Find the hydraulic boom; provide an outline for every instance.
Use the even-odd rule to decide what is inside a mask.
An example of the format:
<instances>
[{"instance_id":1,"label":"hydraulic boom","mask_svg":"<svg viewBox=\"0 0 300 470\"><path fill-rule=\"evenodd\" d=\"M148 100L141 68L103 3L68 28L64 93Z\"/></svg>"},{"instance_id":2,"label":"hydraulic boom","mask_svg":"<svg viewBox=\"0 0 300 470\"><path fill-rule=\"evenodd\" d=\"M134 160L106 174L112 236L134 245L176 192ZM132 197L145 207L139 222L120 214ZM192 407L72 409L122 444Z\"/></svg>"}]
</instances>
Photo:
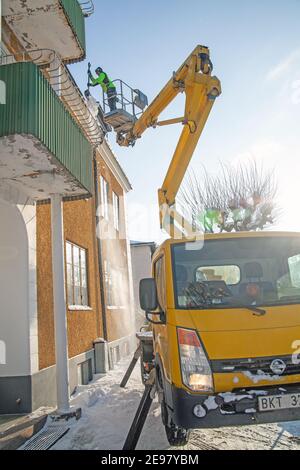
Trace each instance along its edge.
<instances>
[{"instance_id":1,"label":"hydraulic boom","mask_svg":"<svg viewBox=\"0 0 300 470\"><path fill-rule=\"evenodd\" d=\"M219 79L211 75L213 68L208 48L198 45L168 82L137 121L128 133L119 133L117 139L119 145L124 146L134 145L137 139L142 137L147 128L181 123L184 127L162 186L158 191L160 212L160 225L174 238L185 236L192 236L193 230L190 224L175 210L175 202L177 194L207 120L216 98L221 94L221 85ZM159 122L159 116L177 96L181 92L185 93L186 98L184 116Z\"/></svg>"}]
</instances>

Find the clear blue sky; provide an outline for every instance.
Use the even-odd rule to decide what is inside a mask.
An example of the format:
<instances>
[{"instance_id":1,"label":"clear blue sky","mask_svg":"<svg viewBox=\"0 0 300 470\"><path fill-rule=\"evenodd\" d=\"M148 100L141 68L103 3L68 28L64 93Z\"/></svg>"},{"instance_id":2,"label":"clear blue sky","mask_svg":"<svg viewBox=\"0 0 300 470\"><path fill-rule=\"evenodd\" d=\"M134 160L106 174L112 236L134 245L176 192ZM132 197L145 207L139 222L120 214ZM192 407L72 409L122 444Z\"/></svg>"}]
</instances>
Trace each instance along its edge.
<instances>
[{"instance_id":1,"label":"clear blue sky","mask_svg":"<svg viewBox=\"0 0 300 470\"><path fill-rule=\"evenodd\" d=\"M199 0L116 0L109 2L95 0L95 14L86 20L87 34L87 61L72 66L71 70L82 89L86 88L86 72L88 59L94 66L102 66L112 79L121 78L135 88L139 88L147 94L150 100L156 95L174 71L197 44L204 44L210 47L215 74L219 77L222 83L223 94L217 101L193 158L192 167L199 172L203 163L211 173L218 171L218 161L224 162L242 160L253 156L262 161L267 168L275 166L280 181L279 202L284 211L279 228L300 230L298 218L298 191L300 176L300 42L299 32L300 0L258 0L251 1L229 0L216 0L210 3ZM176 144L181 128L173 127L149 130L133 149L123 149L114 144L115 138L113 134L108 137L118 158L132 183L134 190L128 197L131 237L137 239L159 238L158 221L157 194ZM172 117L183 115L181 99L172 108ZM151 215L145 220L140 216L139 205L145 206ZM93 89L98 99L100 90Z\"/></svg>"}]
</instances>

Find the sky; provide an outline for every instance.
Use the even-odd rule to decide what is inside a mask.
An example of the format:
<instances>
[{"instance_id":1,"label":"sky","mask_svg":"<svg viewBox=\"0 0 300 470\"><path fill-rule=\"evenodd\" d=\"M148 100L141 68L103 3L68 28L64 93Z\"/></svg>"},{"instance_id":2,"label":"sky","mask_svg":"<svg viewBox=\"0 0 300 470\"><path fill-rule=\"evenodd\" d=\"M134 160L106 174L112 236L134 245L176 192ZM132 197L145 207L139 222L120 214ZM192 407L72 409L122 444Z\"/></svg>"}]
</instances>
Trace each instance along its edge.
<instances>
[{"instance_id":1,"label":"sky","mask_svg":"<svg viewBox=\"0 0 300 470\"><path fill-rule=\"evenodd\" d=\"M300 41L299 32L300 0L254 0L250 1L230 0L216 0L210 3L198 0L116 0L109 2L94 0L95 14L86 20L87 38L87 61L71 66L71 70L82 90L86 89L88 60L94 68L100 65L112 79L120 78L133 87L142 90L152 100L198 43L210 47L215 74L222 82L222 95L217 99L192 160L191 167L197 174L201 174L202 164L210 173L217 174L221 163L245 161L255 157L266 169L274 167L279 184L278 203L282 211L276 229L300 231L299 205L300 173ZM161 185L172 156L182 128L178 125L155 129L149 129L133 148L120 148L115 142L115 134L109 134L109 142L133 186L133 190L127 197L130 238L137 240L161 240L158 217L157 190ZM183 101L181 96L163 117L177 117L183 115ZM101 91L95 88L92 93L98 100Z\"/></svg>"}]
</instances>

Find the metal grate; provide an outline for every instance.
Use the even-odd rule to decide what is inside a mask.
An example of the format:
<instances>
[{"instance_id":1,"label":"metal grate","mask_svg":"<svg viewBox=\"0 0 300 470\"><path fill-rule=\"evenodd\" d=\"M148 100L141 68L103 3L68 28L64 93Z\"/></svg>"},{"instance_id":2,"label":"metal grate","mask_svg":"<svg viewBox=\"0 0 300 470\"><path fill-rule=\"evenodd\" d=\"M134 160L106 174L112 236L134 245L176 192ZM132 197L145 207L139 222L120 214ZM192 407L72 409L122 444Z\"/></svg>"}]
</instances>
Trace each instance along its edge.
<instances>
[{"instance_id":1,"label":"metal grate","mask_svg":"<svg viewBox=\"0 0 300 470\"><path fill-rule=\"evenodd\" d=\"M49 450L53 446L68 432L70 428L64 425L60 426L53 426L49 425L46 429L42 431L32 438L22 447L22 450Z\"/></svg>"}]
</instances>

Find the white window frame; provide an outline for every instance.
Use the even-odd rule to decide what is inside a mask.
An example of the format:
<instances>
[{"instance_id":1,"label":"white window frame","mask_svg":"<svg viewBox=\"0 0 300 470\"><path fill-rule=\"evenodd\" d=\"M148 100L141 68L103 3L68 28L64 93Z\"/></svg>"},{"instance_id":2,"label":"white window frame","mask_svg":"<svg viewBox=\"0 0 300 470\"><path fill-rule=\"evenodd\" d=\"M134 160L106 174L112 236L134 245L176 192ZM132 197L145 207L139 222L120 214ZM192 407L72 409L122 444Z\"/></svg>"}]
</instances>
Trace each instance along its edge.
<instances>
[{"instance_id":1,"label":"white window frame","mask_svg":"<svg viewBox=\"0 0 300 470\"><path fill-rule=\"evenodd\" d=\"M100 176L100 188L101 208L101 216L107 220L108 222L109 218L109 184L107 180L101 175Z\"/></svg>"},{"instance_id":2,"label":"white window frame","mask_svg":"<svg viewBox=\"0 0 300 470\"><path fill-rule=\"evenodd\" d=\"M113 197L113 215L114 227L116 231L119 231L120 229L120 199L118 195L114 192L112 193Z\"/></svg>"},{"instance_id":3,"label":"white window frame","mask_svg":"<svg viewBox=\"0 0 300 470\"><path fill-rule=\"evenodd\" d=\"M69 310L91 310L89 303L89 293L88 270L88 250L69 241L66 241L66 267L67 295L67 301ZM74 254L75 249L79 250L79 276L80 278L79 285L75 285L75 277L74 273L75 269ZM80 299L79 303L75 297L75 291L76 287L80 289ZM83 302L84 297L83 293L83 289L86 289L86 302ZM69 248L71 252L71 260L68 256ZM72 291L72 298L70 301L70 287ZM70 278L70 272L71 274L71 281ZM83 277L83 271L85 272ZM83 264L83 259L85 260Z\"/></svg>"}]
</instances>

